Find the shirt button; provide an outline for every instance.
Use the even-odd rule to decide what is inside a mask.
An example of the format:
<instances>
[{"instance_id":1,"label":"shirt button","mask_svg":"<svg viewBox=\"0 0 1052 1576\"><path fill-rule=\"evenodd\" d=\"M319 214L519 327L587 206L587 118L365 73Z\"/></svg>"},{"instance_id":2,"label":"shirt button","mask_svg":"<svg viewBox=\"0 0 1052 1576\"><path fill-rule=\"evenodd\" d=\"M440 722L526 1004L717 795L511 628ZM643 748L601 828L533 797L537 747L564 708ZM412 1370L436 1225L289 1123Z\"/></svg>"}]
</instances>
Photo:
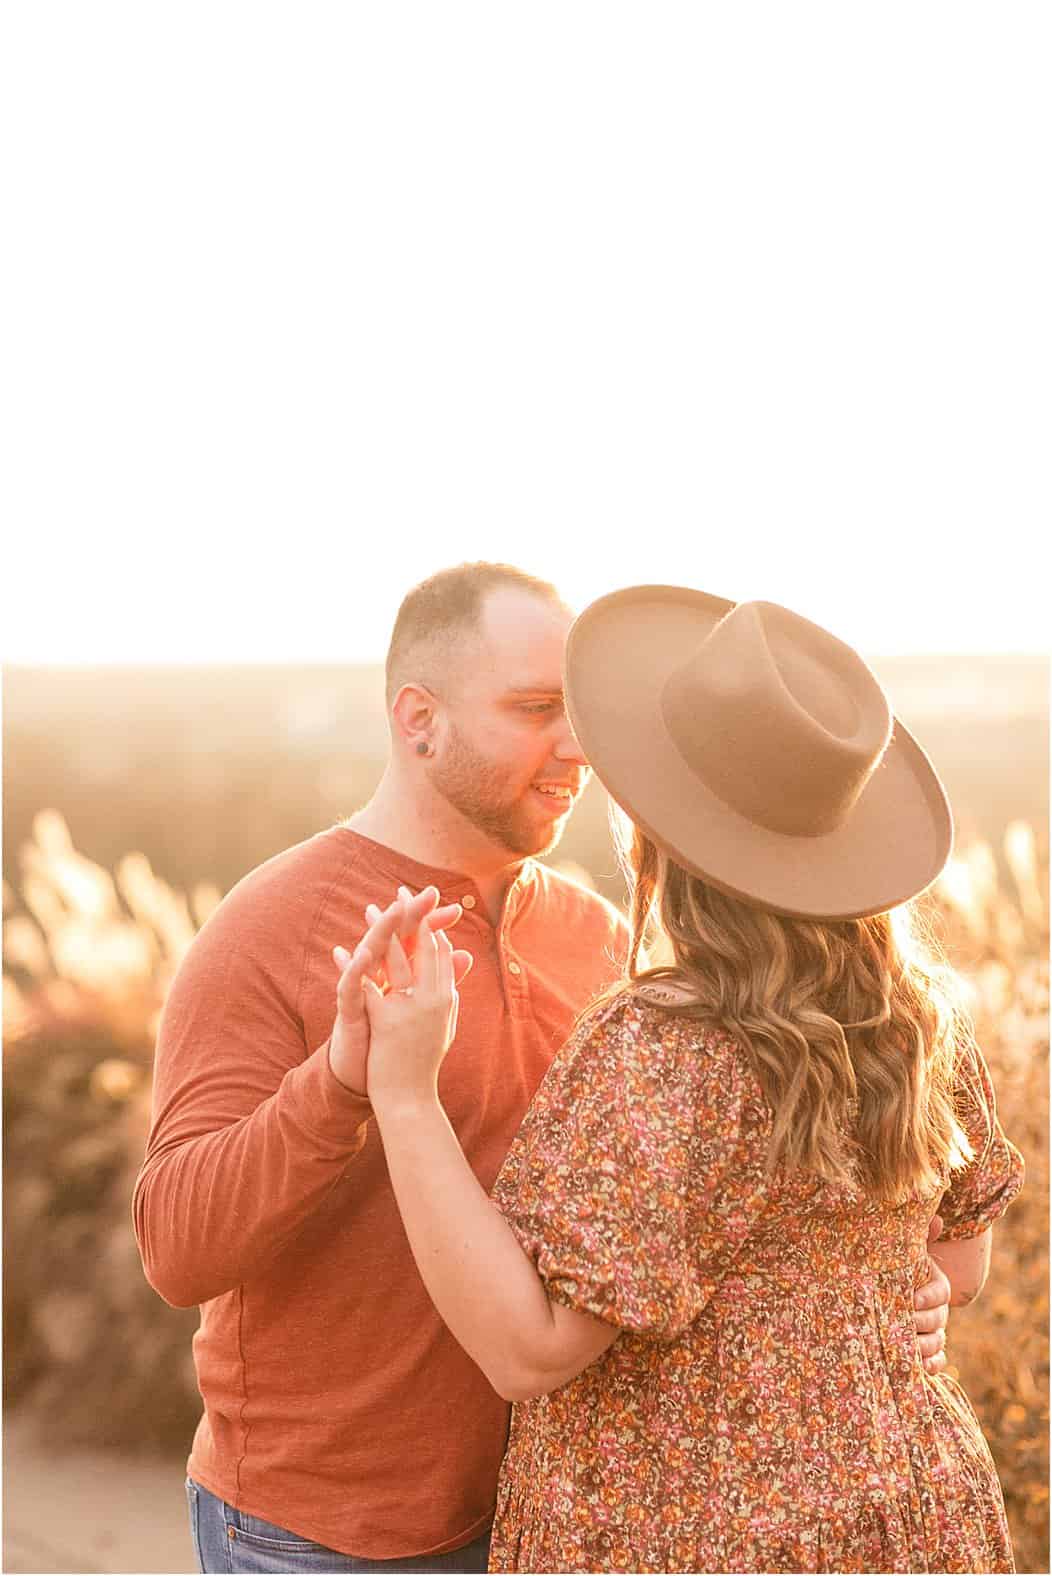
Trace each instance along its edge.
<instances>
[{"instance_id":1,"label":"shirt button","mask_svg":"<svg viewBox=\"0 0 1052 1576\"><path fill-rule=\"evenodd\" d=\"M521 974L522 970L518 962L513 959L508 962L508 970L512 975L517 976Z\"/></svg>"},{"instance_id":2,"label":"shirt button","mask_svg":"<svg viewBox=\"0 0 1052 1576\"><path fill-rule=\"evenodd\" d=\"M460 901L462 906L466 909L473 909L476 905L476 898L470 893L464 895Z\"/></svg>"}]
</instances>

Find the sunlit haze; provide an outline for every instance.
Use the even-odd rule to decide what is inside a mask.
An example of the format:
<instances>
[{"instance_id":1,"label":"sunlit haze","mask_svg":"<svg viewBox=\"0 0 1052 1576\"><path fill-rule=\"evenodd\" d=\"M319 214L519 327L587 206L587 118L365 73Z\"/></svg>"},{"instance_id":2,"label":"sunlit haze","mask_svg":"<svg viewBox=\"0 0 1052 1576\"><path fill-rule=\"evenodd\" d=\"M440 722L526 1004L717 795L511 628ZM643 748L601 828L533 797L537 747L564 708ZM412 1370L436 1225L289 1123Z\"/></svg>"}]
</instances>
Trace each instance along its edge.
<instances>
[{"instance_id":1,"label":"sunlit haze","mask_svg":"<svg viewBox=\"0 0 1052 1576\"><path fill-rule=\"evenodd\" d=\"M1048 648L1047 578L1034 554L1049 526L1038 466L1048 429L1047 63L1033 46L1028 7L879 6L559 7L102 5L18 8L7 16L3 90L6 172L9 415L1 654L7 663L379 661L403 592L433 569L470 558L502 559L556 581L575 606L626 583L669 582L790 605L868 652L1038 652Z\"/></svg>"}]
</instances>

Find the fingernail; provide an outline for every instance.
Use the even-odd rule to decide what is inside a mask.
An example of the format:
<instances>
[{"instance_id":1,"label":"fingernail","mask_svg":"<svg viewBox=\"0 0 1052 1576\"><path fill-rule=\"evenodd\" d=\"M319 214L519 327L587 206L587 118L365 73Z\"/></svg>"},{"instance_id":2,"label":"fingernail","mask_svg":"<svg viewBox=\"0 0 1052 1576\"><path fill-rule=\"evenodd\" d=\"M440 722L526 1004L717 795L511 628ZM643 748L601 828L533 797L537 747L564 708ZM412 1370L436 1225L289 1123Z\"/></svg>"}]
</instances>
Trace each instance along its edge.
<instances>
[{"instance_id":1,"label":"fingernail","mask_svg":"<svg viewBox=\"0 0 1052 1576\"><path fill-rule=\"evenodd\" d=\"M380 912L378 907L375 903L371 903L366 906L365 914L368 919L373 920L379 916Z\"/></svg>"},{"instance_id":2,"label":"fingernail","mask_svg":"<svg viewBox=\"0 0 1052 1576\"><path fill-rule=\"evenodd\" d=\"M350 955L347 950L343 946L338 946L333 949L333 955L335 960L342 965L350 961Z\"/></svg>"}]
</instances>

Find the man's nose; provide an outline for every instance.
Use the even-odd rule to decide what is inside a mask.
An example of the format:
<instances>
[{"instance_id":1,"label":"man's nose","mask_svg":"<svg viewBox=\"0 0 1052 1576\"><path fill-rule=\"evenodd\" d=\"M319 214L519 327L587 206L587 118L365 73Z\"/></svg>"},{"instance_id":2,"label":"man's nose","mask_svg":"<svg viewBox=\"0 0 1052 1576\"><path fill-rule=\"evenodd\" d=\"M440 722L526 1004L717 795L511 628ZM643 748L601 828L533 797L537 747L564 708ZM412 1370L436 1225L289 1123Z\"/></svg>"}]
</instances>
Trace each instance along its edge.
<instances>
[{"instance_id":1,"label":"man's nose","mask_svg":"<svg viewBox=\"0 0 1052 1576\"><path fill-rule=\"evenodd\" d=\"M557 759L563 762L573 762L583 767L587 768L589 764L574 733L569 721L564 712L562 726L555 744L553 753Z\"/></svg>"}]
</instances>

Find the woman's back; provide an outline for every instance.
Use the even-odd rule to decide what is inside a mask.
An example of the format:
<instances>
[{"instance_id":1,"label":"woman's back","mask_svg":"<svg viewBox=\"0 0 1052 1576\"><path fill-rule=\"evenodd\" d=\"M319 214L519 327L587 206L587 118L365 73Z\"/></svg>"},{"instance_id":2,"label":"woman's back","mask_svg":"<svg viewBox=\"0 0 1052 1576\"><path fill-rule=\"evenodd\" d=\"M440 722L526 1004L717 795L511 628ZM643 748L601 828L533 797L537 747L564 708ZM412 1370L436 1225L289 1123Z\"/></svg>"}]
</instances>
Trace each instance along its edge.
<instances>
[{"instance_id":1,"label":"woman's back","mask_svg":"<svg viewBox=\"0 0 1052 1576\"><path fill-rule=\"evenodd\" d=\"M587 1021L554 1061L495 1186L494 1196L557 1300L617 1324L626 1332L598 1361L561 1389L515 1408L494 1533L494 1568L528 1570L1011 1570L1003 1504L989 1452L963 1394L951 1379L926 1377L916 1346L912 1292L927 1278L926 1241L939 1192L894 1207L805 1173L766 1172L772 1117L746 1049L729 1035L647 1000L645 988L618 998ZM959 1105L975 1158L952 1178L939 1206L948 1236L978 1235L1005 1208L1021 1182L1021 1162L997 1127L985 1068L975 1063Z\"/></svg>"}]
</instances>

